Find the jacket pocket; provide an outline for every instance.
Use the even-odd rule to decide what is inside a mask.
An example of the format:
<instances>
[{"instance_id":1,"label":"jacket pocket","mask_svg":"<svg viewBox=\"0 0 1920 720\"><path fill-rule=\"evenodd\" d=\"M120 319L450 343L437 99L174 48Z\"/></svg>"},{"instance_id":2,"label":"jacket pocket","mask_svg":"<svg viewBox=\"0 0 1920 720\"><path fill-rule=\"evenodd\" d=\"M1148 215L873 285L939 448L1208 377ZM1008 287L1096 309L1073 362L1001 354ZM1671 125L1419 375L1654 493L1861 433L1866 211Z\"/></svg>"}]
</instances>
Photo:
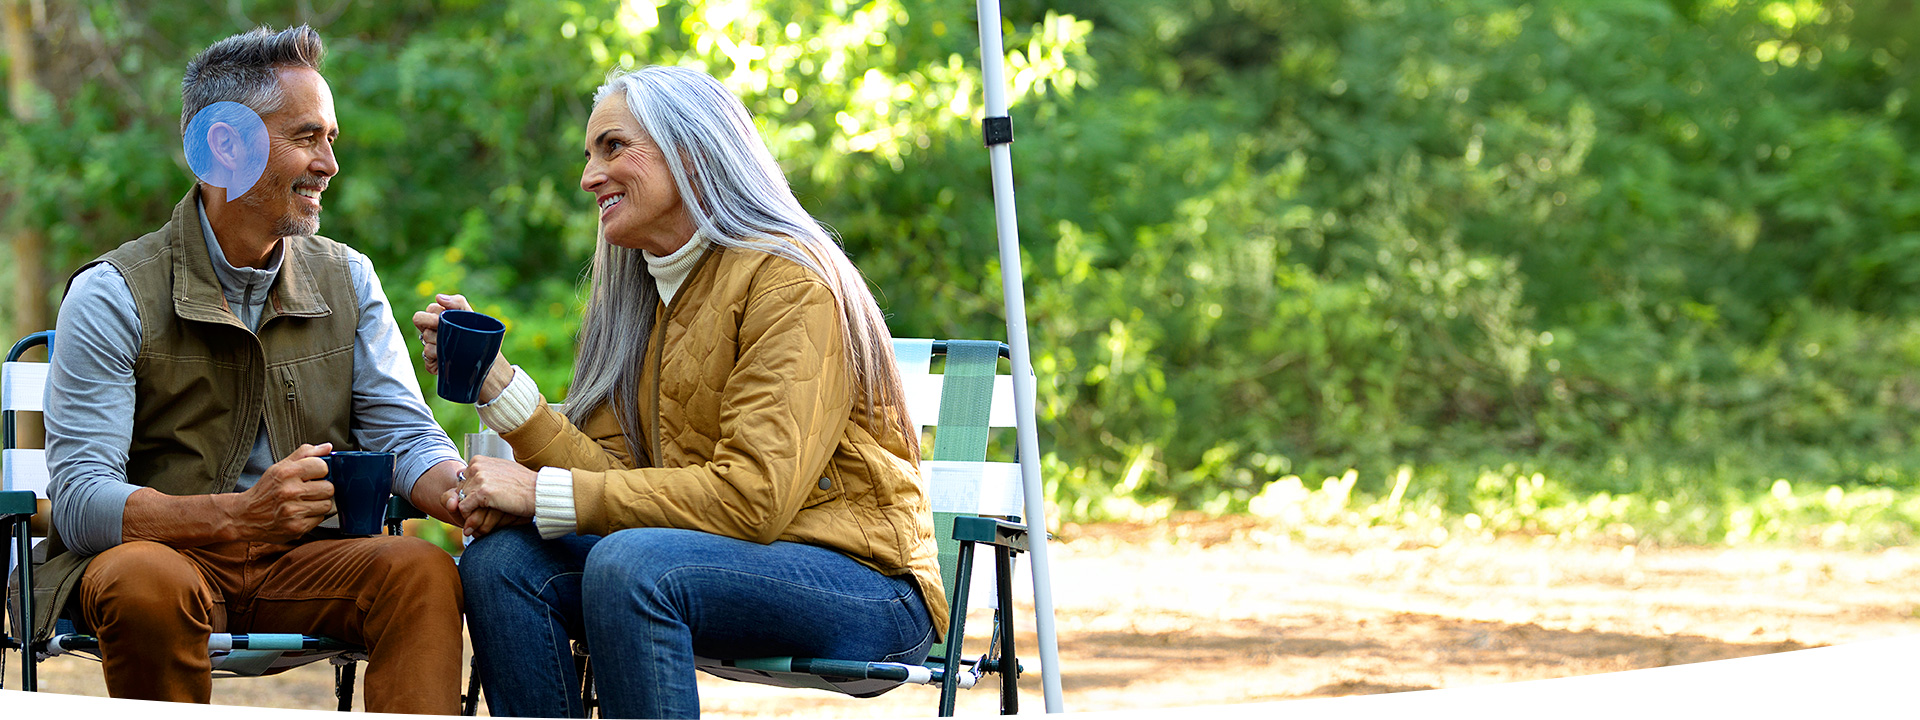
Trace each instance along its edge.
<instances>
[{"instance_id":1,"label":"jacket pocket","mask_svg":"<svg viewBox=\"0 0 1920 720\"><path fill-rule=\"evenodd\" d=\"M276 448L276 456L283 457L301 444L333 443L335 451L360 449L353 445L352 418L354 360L353 345L347 344L327 351L280 365L270 379L269 398L280 404L286 414L285 431L291 436L285 439L284 448Z\"/></svg>"},{"instance_id":2,"label":"jacket pocket","mask_svg":"<svg viewBox=\"0 0 1920 720\"><path fill-rule=\"evenodd\" d=\"M830 462L820 477L815 480L802 506L803 510L816 508L839 499L846 495L844 475Z\"/></svg>"},{"instance_id":3,"label":"jacket pocket","mask_svg":"<svg viewBox=\"0 0 1920 720\"><path fill-rule=\"evenodd\" d=\"M287 444L292 447L309 442L308 428L300 397L300 389L291 368L282 367L279 379L280 387L275 389L283 393L290 417L289 426L293 436L287 439Z\"/></svg>"}]
</instances>

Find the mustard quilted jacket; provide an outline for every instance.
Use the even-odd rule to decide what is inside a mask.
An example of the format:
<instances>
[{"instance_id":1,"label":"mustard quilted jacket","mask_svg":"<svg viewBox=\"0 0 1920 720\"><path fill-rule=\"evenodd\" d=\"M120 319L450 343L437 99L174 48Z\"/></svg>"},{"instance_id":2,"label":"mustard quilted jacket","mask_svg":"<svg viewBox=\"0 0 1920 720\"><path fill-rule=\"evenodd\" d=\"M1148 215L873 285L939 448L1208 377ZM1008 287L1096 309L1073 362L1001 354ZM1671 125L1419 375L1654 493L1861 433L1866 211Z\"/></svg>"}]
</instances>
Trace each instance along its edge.
<instances>
[{"instance_id":1,"label":"mustard quilted jacket","mask_svg":"<svg viewBox=\"0 0 1920 720\"><path fill-rule=\"evenodd\" d=\"M761 252L710 246L668 307L658 308L641 379L640 422L649 447L636 454L626 443L613 412L604 406L578 427L544 404L520 427L504 435L523 466L571 468L579 533L599 535L634 526L692 529L762 543L781 540L833 548L886 575L911 574L919 586L938 634L946 633L947 605L939 574L930 503L905 438L884 416L875 424L856 411L835 298L821 279L789 260Z\"/></svg>"}]
</instances>

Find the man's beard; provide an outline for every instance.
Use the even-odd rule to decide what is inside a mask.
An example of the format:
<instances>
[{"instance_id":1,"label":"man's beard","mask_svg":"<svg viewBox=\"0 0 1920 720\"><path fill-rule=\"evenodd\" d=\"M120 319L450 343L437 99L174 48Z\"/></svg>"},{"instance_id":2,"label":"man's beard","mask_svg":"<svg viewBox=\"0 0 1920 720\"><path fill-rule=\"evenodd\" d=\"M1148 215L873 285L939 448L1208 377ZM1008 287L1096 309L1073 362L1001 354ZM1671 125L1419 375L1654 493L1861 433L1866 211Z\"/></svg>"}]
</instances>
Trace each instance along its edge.
<instances>
[{"instance_id":1,"label":"man's beard","mask_svg":"<svg viewBox=\"0 0 1920 720\"><path fill-rule=\"evenodd\" d=\"M281 217L276 221L273 232L276 237L287 237L313 235L317 233L319 226L319 218L317 214L310 217L296 214Z\"/></svg>"},{"instance_id":2,"label":"man's beard","mask_svg":"<svg viewBox=\"0 0 1920 720\"><path fill-rule=\"evenodd\" d=\"M309 216L298 209L276 218L273 229L273 236L280 237L315 235L319 228L318 212ZM305 176L299 184L284 176L271 175L262 178L256 187L261 189L272 187L285 194L278 198L282 206L290 205L294 196L293 188L297 185L324 185L324 181L316 176ZM243 204L258 209L272 202L265 193L250 192L239 199Z\"/></svg>"}]
</instances>

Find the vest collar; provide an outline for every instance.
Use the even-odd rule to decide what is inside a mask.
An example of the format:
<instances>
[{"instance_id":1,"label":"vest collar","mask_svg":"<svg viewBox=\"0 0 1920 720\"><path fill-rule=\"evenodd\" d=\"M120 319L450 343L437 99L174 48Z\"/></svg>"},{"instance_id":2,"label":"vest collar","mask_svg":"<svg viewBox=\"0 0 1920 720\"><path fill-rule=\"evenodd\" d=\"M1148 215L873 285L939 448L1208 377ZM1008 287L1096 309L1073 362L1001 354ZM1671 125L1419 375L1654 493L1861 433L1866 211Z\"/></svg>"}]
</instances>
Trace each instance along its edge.
<instances>
[{"instance_id":1,"label":"vest collar","mask_svg":"<svg viewBox=\"0 0 1920 720\"><path fill-rule=\"evenodd\" d=\"M246 327L228 309L223 289L214 271L207 240L202 234L199 219L200 188L197 183L175 208L166 229L173 262L173 300L176 314L184 319ZM283 242L281 269L268 295L267 305L262 314L261 327L274 316L323 317L332 314L304 261L283 244L296 242L296 238L284 238Z\"/></svg>"}]
</instances>

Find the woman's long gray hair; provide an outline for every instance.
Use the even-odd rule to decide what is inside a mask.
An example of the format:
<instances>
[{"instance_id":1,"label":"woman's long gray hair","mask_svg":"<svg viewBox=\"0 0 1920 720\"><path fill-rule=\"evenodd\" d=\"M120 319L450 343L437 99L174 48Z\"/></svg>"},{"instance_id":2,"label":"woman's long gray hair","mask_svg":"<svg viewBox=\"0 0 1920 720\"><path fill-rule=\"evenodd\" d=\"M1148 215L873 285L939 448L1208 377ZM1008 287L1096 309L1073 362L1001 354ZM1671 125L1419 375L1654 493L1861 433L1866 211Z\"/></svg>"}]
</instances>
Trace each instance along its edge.
<instances>
[{"instance_id":1,"label":"woman's long gray hair","mask_svg":"<svg viewBox=\"0 0 1920 720\"><path fill-rule=\"evenodd\" d=\"M872 293L833 235L802 208L740 101L718 81L701 72L678 67L652 66L633 71L615 71L594 95L595 107L615 92L623 93L628 109L661 152L688 214L707 241L724 248L764 252L791 260L818 275L832 291L839 307L856 406L865 412L867 429L880 436L892 422L917 458L919 437L906 414L904 391L891 346L891 336ZM577 425L602 404L611 403L635 459L645 454L638 410L639 380L660 293L640 250L613 246L602 238L597 244L567 415Z\"/></svg>"}]
</instances>

